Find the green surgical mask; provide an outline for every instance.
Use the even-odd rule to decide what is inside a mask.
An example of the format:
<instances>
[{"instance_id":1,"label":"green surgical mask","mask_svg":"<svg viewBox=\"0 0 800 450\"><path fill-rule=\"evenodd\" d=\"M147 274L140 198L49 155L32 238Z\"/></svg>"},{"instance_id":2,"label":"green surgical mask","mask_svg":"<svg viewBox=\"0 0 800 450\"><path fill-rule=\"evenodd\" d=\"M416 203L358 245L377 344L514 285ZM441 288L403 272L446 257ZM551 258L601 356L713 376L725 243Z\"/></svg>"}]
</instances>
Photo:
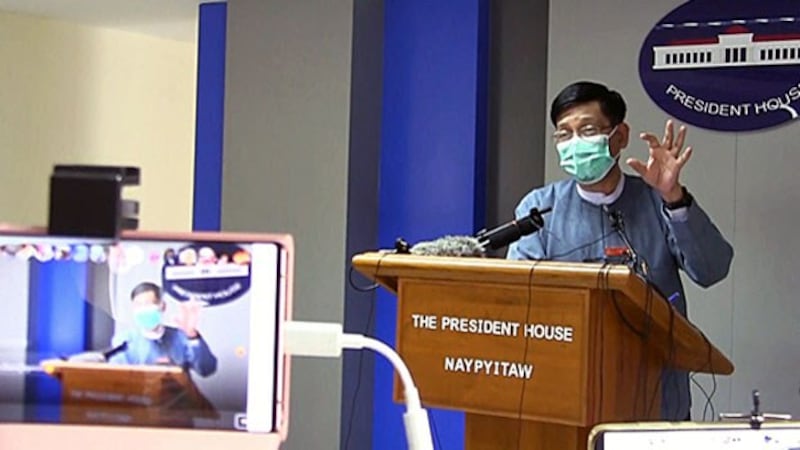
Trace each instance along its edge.
<instances>
[{"instance_id":1,"label":"green surgical mask","mask_svg":"<svg viewBox=\"0 0 800 450\"><path fill-rule=\"evenodd\" d=\"M160 305L149 305L144 307L143 307L134 313L134 318L136 323L142 330L149 331L154 330L161 324L162 318L162 313Z\"/></svg>"},{"instance_id":2,"label":"green surgical mask","mask_svg":"<svg viewBox=\"0 0 800 450\"><path fill-rule=\"evenodd\" d=\"M592 184L600 181L609 173L616 163L617 159L611 156L609 145L610 136L616 131L616 127L607 135L599 135L588 137L581 137L576 135L567 141L556 144L560 159L560 165L563 170L582 184Z\"/></svg>"}]
</instances>

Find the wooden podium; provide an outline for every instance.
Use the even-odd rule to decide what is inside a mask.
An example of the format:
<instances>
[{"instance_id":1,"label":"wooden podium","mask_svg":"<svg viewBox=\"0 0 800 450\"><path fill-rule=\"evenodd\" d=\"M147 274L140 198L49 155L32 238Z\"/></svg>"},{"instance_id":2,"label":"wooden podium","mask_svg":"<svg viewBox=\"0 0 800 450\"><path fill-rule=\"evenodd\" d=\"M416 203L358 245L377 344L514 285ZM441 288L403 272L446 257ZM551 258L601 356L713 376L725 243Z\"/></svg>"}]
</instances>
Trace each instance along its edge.
<instances>
[{"instance_id":1,"label":"wooden podium","mask_svg":"<svg viewBox=\"0 0 800 450\"><path fill-rule=\"evenodd\" d=\"M398 295L397 349L409 367L425 406L466 411L465 449L586 449L589 430L598 423L660 419L660 374L665 367L708 373L731 374L734 366L704 335L626 266L573 263L518 261L500 259L431 257L374 252L354 256L353 267ZM396 378L394 393L396 401L402 401L402 389Z\"/></svg>"},{"instance_id":2,"label":"wooden podium","mask_svg":"<svg viewBox=\"0 0 800 450\"><path fill-rule=\"evenodd\" d=\"M45 372L59 379L62 387L61 422L76 424L108 424L165 427L192 427L194 418L217 418L218 414L213 406L202 394L185 371L177 366L149 366L119 365L103 363L79 363L48 359L41 364Z\"/></svg>"}]
</instances>

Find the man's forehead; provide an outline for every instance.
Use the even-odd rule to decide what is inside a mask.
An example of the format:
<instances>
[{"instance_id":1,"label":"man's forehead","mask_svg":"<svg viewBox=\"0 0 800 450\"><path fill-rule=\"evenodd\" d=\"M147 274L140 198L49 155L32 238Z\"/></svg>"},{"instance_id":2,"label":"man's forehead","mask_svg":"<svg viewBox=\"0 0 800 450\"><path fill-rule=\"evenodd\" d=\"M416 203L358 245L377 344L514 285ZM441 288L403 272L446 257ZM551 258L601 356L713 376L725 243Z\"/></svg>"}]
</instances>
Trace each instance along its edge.
<instances>
[{"instance_id":1,"label":"man's forehead","mask_svg":"<svg viewBox=\"0 0 800 450\"><path fill-rule=\"evenodd\" d=\"M575 105L563 111L557 121L557 126L565 125L569 122L578 121L582 122L591 121L606 120L604 115L598 103L596 102L591 102Z\"/></svg>"},{"instance_id":2,"label":"man's forehead","mask_svg":"<svg viewBox=\"0 0 800 450\"><path fill-rule=\"evenodd\" d=\"M148 290L135 295L133 299L136 302L155 302L159 301L159 297L157 296L155 292Z\"/></svg>"},{"instance_id":3,"label":"man's forehead","mask_svg":"<svg viewBox=\"0 0 800 450\"><path fill-rule=\"evenodd\" d=\"M559 124L574 120L584 121L585 120L592 120L603 117L601 115L595 114L582 113L575 115L565 115L559 122Z\"/></svg>"}]
</instances>

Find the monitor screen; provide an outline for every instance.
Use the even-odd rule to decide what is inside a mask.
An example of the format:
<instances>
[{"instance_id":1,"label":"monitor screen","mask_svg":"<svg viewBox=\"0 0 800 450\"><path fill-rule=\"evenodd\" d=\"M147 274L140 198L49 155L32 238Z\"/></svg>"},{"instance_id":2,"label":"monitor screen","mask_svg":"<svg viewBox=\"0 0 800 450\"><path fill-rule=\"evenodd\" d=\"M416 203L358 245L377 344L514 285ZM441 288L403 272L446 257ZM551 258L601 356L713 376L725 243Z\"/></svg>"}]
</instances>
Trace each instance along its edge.
<instances>
[{"instance_id":1,"label":"monitor screen","mask_svg":"<svg viewBox=\"0 0 800 450\"><path fill-rule=\"evenodd\" d=\"M800 450L800 426L787 424L776 427L753 429L744 424L740 426L729 424L688 424L684 426L673 424L657 429L643 429L632 427L628 429L610 429L599 432L594 443L594 450L683 450L691 448L701 448L705 450Z\"/></svg>"},{"instance_id":2,"label":"monitor screen","mask_svg":"<svg viewBox=\"0 0 800 450\"><path fill-rule=\"evenodd\" d=\"M175 235L168 238L131 234L117 242L6 232L0 233L0 288L4 294L0 308L0 423L54 423L234 430L273 433L280 422L284 361L279 340L279 327L285 315L287 249L277 240L253 238L245 241L225 234Z\"/></svg>"}]
</instances>

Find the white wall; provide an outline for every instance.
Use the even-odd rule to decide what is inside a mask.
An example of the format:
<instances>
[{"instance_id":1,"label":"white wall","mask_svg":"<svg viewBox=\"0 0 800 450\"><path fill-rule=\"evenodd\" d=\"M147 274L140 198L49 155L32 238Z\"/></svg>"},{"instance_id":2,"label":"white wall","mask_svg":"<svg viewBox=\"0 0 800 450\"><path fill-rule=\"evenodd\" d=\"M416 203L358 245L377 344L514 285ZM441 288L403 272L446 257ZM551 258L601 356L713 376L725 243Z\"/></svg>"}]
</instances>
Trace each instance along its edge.
<instances>
[{"instance_id":1,"label":"white wall","mask_svg":"<svg viewBox=\"0 0 800 450\"><path fill-rule=\"evenodd\" d=\"M27 328L28 306L27 300L28 286L28 271L27 264L20 264L17 260L0 257L0 284L3 290L3 305L0 316L0 362L24 363L27 340Z\"/></svg>"},{"instance_id":2,"label":"white wall","mask_svg":"<svg viewBox=\"0 0 800 450\"><path fill-rule=\"evenodd\" d=\"M750 411L750 389L760 389L764 410L790 412L800 417L800 378L796 369L800 363L800 299L797 294L798 278L793 272L800 257L800 239L796 238L800 184L797 168L800 164L800 125L794 123L775 129L750 133L717 133L690 127L687 141L696 151L682 174L682 182L687 185L735 248L736 254L731 274L726 281L708 290L697 288L685 277L690 317L733 361L737 369L732 377L717 377L718 388L713 400L717 411ZM550 101L564 85L579 79L592 79L603 82L620 91L628 102L632 141L626 153L646 159L646 146L633 139L640 131L651 130L661 134L667 116L647 96L638 78L638 56L641 44L653 25L682 1L644 2L633 0L607 0L592 2L581 0L550 1L548 96ZM552 180L562 177L554 150L547 153L546 178ZM693 386L693 418L701 419L705 401L701 393ZM712 384L711 377L697 376L697 380L709 390ZM552 149L550 141L543 144Z\"/></svg>"},{"instance_id":3,"label":"white wall","mask_svg":"<svg viewBox=\"0 0 800 450\"><path fill-rule=\"evenodd\" d=\"M127 195L141 201L140 229L187 230L191 228L193 173L196 45L113 30L76 25L28 16L0 13L0 168L0 221L28 224L46 224L49 176L55 163L115 164L137 165L142 168L142 187L131 189Z\"/></svg>"},{"instance_id":4,"label":"white wall","mask_svg":"<svg viewBox=\"0 0 800 450\"><path fill-rule=\"evenodd\" d=\"M25 363L27 338L28 308L27 298L28 284L28 266L14 259L0 257L0 285L3 290L3 305L0 309L0 366L6 365L5 370L0 370L0 403L7 403L4 407L0 408L0 422L17 420L23 413L22 401L24 397L24 373L21 369ZM12 405L16 401L20 405Z\"/></svg>"}]
</instances>

